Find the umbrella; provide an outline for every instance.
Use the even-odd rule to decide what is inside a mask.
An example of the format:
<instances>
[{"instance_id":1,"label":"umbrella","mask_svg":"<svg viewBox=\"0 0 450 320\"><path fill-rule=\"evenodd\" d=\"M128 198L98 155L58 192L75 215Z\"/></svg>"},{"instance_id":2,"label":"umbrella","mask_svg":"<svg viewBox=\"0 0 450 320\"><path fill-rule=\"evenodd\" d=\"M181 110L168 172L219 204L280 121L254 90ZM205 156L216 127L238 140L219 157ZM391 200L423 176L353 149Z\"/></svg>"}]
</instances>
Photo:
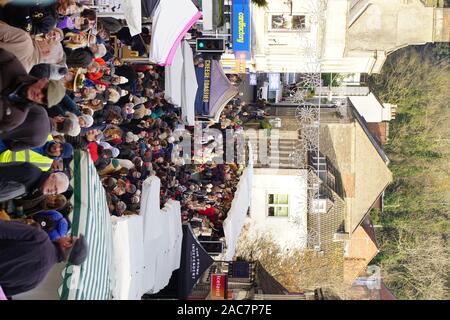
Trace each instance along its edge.
<instances>
[{"instance_id":1,"label":"umbrella","mask_svg":"<svg viewBox=\"0 0 450 320\"><path fill-rule=\"evenodd\" d=\"M238 89L234 86L231 83L224 72L222 67L219 61L213 59L211 67L211 84L210 101L209 116L214 118L216 122L219 120L220 114L224 108L231 99L238 94Z\"/></svg>"},{"instance_id":2,"label":"umbrella","mask_svg":"<svg viewBox=\"0 0 450 320\"><path fill-rule=\"evenodd\" d=\"M139 2L135 0L122 0L121 3L123 5L124 15L127 22L131 36L139 35L142 31L142 19L141 6Z\"/></svg>"},{"instance_id":3,"label":"umbrella","mask_svg":"<svg viewBox=\"0 0 450 320\"><path fill-rule=\"evenodd\" d=\"M172 276L167 286L162 290L156 294L150 295L146 295L145 298L161 298L176 297L182 299L186 299L189 295L196 284L205 271L214 263L214 261L198 241L193 233L191 226L187 224L182 225L183 231L183 238L181 254L181 264L180 268L172 273Z\"/></svg>"},{"instance_id":4,"label":"umbrella","mask_svg":"<svg viewBox=\"0 0 450 320\"><path fill-rule=\"evenodd\" d=\"M196 72L198 87L195 103L195 110L197 115L212 118L217 122L219 122L220 114L229 101L238 93L238 89L232 85L225 74L219 61L213 60L205 60L204 67L196 67ZM209 66L209 74L207 71Z\"/></svg>"},{"instance_id":5,"label":"umbrella","mask_svg":"<svg viewBox=\"0 0 450 320\"><path fill-rule=\"evenodd\" d=\"M110 215L106 201L105 191L100 180L95 167L88 152L77 150L74 155L73 166L73 176L72 185L74 189L74 209L71 217L72 223L72 235L84 234L89 247L89 252L86 260L81 266L75 266L68 263L62 272L63 282L59 290L61 300L111 300L112 279L114 278L112 240L112 228Z\"/></svg>"},{"instance_id":6,"label":"umbrella","mask_svg":"<svg viewBox=\"0 0 450 320\"><path fill-rule=\"evenodd\" d=\"M191 0L161 0L154 10L152 28L152 39L150 51L150 61L162 65L171 65L176 51L181 41L187 32L201 16L202 14L192 2Z\"/></svg>"}]
</instances>

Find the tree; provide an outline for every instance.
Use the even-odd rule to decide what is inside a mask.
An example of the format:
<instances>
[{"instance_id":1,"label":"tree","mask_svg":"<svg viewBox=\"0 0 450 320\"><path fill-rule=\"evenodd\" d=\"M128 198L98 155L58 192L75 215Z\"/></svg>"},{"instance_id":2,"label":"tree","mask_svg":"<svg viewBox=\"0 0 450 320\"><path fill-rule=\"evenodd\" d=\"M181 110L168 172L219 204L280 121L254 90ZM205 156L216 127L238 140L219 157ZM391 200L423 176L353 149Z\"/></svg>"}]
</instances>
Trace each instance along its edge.
<instances>
[{"instance_id":1,"label":"tree","mask_svg":"<svg viewBox=\"0 0 450 320\"><path fill-rule=\"evenodd\" d=\"M237 256L250 261L254 261L258 260L269 273L287 289L291 292L300 292L304 290L313 290L321 287L324 291L330 292L342 298L346 296L346 287L343 280L343 251L338 249L322 254L313 251L300 248L282 248L274 239L270 232L258 232L248 224L243 228L236 251Z\"/></svg>"},{"instance_id":2,"label":"tree","mask_svg":"<svg viewBox=\"0 0 450 320\"><path fill-rule=\"evenodd\" d=\"M252 3L256 5L258 7L262 8L266 8L268 5L268 1L266 0L252 0Z\"/></svg>"},{"instance_id":3,"label":"tree","mask_svg":"<svg viewBox=\"0 0 450 320\"><path fill-rule=\"evenodd\" d=\"M386 147L387 154L391 161L390 168L394 176L394 181L386 190L384 212L377 217L378 221L383 227L377 234L381 250L375 261L381 266L384 280L396 297L403 299L449 299L449 246L450 222L448 218L450 213L450 172L449 168L450 156L450 116L448 88L450 81L450 71L443 47L422 46L405 48L388 57L381 74L371 76L368 84L381 101L398 104L397 117L390 124L390 139Z\"/></svg>"},{"instance_id":4,"label":"tree","mask_svg":"<svg viewBox=\"0 0 450 320\"><path fill-rule=\"evenodd\" d=\"M382 250L385 250L388 255L388 259L383 259L380 264L384 280L387 284L396 294L399 299L449 299L448 287L450 264L450 252L446 239L436 234L419 235L415 233L406 232L405 230L399 230L396 239L383 239L383 243ZM383 237L387 237L384 232Z\"/></svg>"}]
</instances>

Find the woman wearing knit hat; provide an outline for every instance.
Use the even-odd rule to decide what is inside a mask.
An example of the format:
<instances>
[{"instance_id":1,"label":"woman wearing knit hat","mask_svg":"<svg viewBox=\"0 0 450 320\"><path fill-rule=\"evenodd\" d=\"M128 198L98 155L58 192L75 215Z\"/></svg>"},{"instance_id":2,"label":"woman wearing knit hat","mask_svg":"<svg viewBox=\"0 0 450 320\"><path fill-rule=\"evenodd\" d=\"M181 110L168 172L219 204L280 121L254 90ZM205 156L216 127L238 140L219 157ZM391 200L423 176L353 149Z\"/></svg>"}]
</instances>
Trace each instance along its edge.
<instances>
[{"instance_id":1,"label":"woman wearing knit hat","mask_svg":"<svg viewBox=\"0 0 450 320\"><path fill-rule=\"evenodd\" d=\"M60 212L52 210L48 210L46 211L42 211L35 214L32 218L35 222L37 222L44 231L46 231L51 240L51 241L55 241L67 234L69 227L68 221L64 218Z\"/></svg>"},{"instance_id":2,"label":"woman wearing knit hat","mask_svg":"<svg viewBox=\"0 0 450 320\"><path fill-rule=\"evenodd\" d=\"M92 126L94 122L94 120L92 116L85 114L82 115L78 117L80 127L83 128L88 128Z\"/></svg>"}]
</instances>

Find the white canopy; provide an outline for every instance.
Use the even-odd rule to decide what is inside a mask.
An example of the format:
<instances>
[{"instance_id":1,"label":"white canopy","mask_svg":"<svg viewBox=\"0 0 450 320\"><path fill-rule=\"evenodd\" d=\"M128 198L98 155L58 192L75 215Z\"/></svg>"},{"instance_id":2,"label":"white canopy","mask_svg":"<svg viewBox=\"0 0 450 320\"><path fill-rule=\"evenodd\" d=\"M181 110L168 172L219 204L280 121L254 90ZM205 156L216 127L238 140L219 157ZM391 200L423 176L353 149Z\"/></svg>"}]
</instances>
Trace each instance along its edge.
<instances>
[{"instance_id":1,"label":"white canopy","mask_svg":"<svg viewBox=\"0 0 450 320\"><path fill-rule=\"evenodd\" d=\"M171 65L177 49L184 36L196 21L200 18L202 14L192 2L191 0L161 0L155 10L153 15L152 32L152 39L150 53L150 61L162 65Z\"/></svg>"},{"instance_id":2,"label":"white canopy","mask_svg":"<svg viewBox=\"0 0 450 320\"><path fill-rule=\"evenodd\" d=\"M237 189L231 207L223 224L226 244L225 260L230 261L232 260L236 250L236 246L243 226L247 216L247 212L250 205L251 191L252 186L253 166L251 161L244 171L237 186Z\"/></svg>"},{"instance_id":3,"label":"white canopy","mask_svg":"<svg viewBox=\"0 0 450 320\"><path fill-rule=\"evenodd\" d=\"M140 300L143 293L141 288L143 281L143 276L145 272L143 254L144 256L143 237L143 216L131 215L133 216L112 217L113 227L113 249L115 253L114 258L114 262L116 273L115 285L112 291L113 298L117 300Z\"/></svg>"},{"instance_id":4,"label":"white canopy","mask_svg":"<svg viewBox=\"0 0 450 320\"><path fill-rule=\"evenodd\" d=\"M96 7L97 16L101 17L110 16L115 18L120 19L124 18L127 22L131 36L139 35L142 31L142 14L141 1L137 0L109 0L107 1L101 1L104 2Z\"/></svg>"},{"instance_id":5,"label":"white canopy","mask_svg":"<svg viewBox=\"0 0 450 320\"><path fill-rule=\"evenodd\" d=\"M180 268L181 257L182 237L183 237L181 223L181 207L178 201L169 200L165 207L161 210L160 217L164 222L163 225L167 227L162 237L158 239L158 245L160 249L157 254L156 261L156 268L155 272L156 278L153 288L148 291L154 293L158 292L168 284L173 271Z\"/></svg>"},{"instance_id":6,"label":"white canopy","mask_svg":"<svg viewBox=\"0 0 450 320\"><path fill-rule=\"evenodd\" d=\"M165 100L174 105L178 107L182 106L182 87L183 69L184 59L182 53L182 49L180 45L176 50L173 61L171 65L165 67L165 92L164 96Z\"/></svg>"},{"instance_id":7,"label":"white canopy","mask_svg":"<svg viewBox=\"0 0 450 320\"><path fill-rule=\"evenodd\" d=\"M165 99L176 106L181 107L181 116L183 121L186 125L193 126L195 123L195 98L198 87L196 77L192 49L187 41L182 41L182 44L177 49L171 66L165 66Z\"/></svg>"},{"instance_id":8,"label":"white canopy","mask_svg":"<svg viewBox=\"0 0 450 320\"><path fill-rule=\"evenodd\" d=\"M192 49L187 41L183 41L182 45L184 61L183 68L182 89L182 119L187 125L192 126L195 124L195 102L196 94L198 87L193 59L193 53Z\"/></svg>"},{"instance_id":9,"label":"white canopy","mask_svg":"<svg viewBox=\"0 0 450 320\"><path fill-rule=\"evenodd\" d=\"M141 202L141 216L134 215L117 218L113 216L113 236L116 277L116 285L113 291L114 299L127 300L136 300L141 299L142 295L148 292L157 292L167 285L171 277L172 272L180 267L182 237L181 216L180 202L170 200L161 211L160 208L160 180L156 177L150 177L144 181Z\"/></svg>"},{"instance_id":10,"label":"white canopy","mask_svg":"<svg viewBox=\"0 0 450 320\"><path fill-rule=\"evenodd\" d=\"M123 7L124 15L127 22L131 36L139 35L142 31L142 18L141 5L141 1L135 0L121 0Z\"/></svg>"},{"instance_id":11,"label":"white canopy","mask_svg":"<svg viewBox=\"0 0 450 320\"><path fill-rule=\"evenodd\" d=\"M155 293L164 288L168 283L171 277L172 272L180 267L181 250L182 240L181 213L181 207L178 201L169 200L161 211L160 208L160 181L158 177L153 176L148 178L144 181L141 200L141 212L144 216L144 258L146 271L144 274L143 289L144 293L150 292Z\"/></svg>"}]
</instances>

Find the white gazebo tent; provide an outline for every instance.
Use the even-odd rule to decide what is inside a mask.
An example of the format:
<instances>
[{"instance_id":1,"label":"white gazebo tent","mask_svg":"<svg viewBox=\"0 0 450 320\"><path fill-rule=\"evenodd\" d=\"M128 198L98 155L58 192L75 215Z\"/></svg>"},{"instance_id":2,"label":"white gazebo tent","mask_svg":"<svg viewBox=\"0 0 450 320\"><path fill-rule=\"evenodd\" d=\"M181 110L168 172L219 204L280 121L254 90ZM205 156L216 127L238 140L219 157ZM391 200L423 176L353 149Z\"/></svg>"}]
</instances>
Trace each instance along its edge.
<instances>
[{"instance_id":1,"label":"white gazebo tent","mask_svg":"<svg viewBox=\"0 0 450 320\"><path fill-rule=\"evenodd\" d=\"M240 234L246 220L248 210L250 206L252 182L253 170L253 165L250 159L248 166L244 170L242 175L240 178L231 207L227 214L227 218L224 220L223 227L225 236L226 250L224 254L224 260L229 261L233 260Z\"/></svg>"},{"instance_id":2,"label":"white gazebo tent","mask_svg":"<svg viewBox=\"0 0 450 320\"><path fill-rule=\"evenodd\" d=\"M157 64L165 66L171 65L175 55L176 51L185 35L195 22L200 18L202 14L192 2L191 0L161 0L155 9L153 14L152 31L152 39L150 51L150 61Z\"/></svg>"},{"instance_id":3,"label":"white gazebo tent","mask_svg":"<svg viewBox=\"0 0 450 320\"><path fill-rule=\"evenodd\" d=\"M195 123L195 100L198 87L196 79L195 69L193 59L193 54L192 49L187 41L182 41L181 45L177 49L171 66L165 66L165 99L176 106L181 108L181 116L184 123L189 126L193 126Z\"/></svg>"},{"instance_id":4,"label":"white gazebo tent","mask_svg":"<svg viewBox=\"0 0 450 320\"><path fill-rule=\"evenodd\" d=\"M37 288L14 297L15 300L111 300L111 289L114 285L114 255L112 243L112 228L109 210L107 206L105 192L90 155L86 152L77 150L74 154L74 159L72 163L73 175L72 185L74 189L73 203L74 209L70 217L72 224L70 232L73 235L84 235L88 244L88 256L85 262L79 266L63 263L55 265L46 278Z\"/></svg>"},{"instance_id":5,"label":"white gazebo tent","mask_svg":"<svg viewBox=\"0 0 450 320\"><path fill-rule=\"evenodd\" d=\"M167 285L174 270L178 269L180 265L182 239L181 216L181 207L179 201L169 201L161 211L159 206L160 180L156 177L149 177L144 183L141 201L141 214L117 218L113 218L113 231L116 277L115 281L116 285L113 289L113 298L123 300L138 300L147 292L156 293Z\"/></svg>"},{"instance_id":6,"label":"white gazebo tent","mask_svg":"<svg viewBox=\"0 0 450 320\"><path fill-rule=\"evenodd\" d=\"M87 152L75 151L73 164L74 210L72 216L72 234L85 234L89 247L88 259L80 266L59 264L54 267L42 284L33 290L13 297L18 300L40 299L45 300L53 299L70 300L138 300L147 292L156 293L167 285L174 270L180 269L183 232L182 234L181 209L179 201L170 201L160 211L160 179L153 176L144 181L141 200L141 214L111 218L107 205L105 192L92 160Z\"/></svg>"},{"instance_id":7,"label":"white gazebo tent","mask_svg":"<svg viewBox=\"0 0 450 320\"><path fill-rule=\"evenodd\" d=\"M108 16L113 17L119 19L125 19L129 28L131 36L139 35L142 31L142 16L141 1L137 0L108 0L108 3L97 6L92 6L98 11L97 16Z\"/></svg>"}]
</instances>

